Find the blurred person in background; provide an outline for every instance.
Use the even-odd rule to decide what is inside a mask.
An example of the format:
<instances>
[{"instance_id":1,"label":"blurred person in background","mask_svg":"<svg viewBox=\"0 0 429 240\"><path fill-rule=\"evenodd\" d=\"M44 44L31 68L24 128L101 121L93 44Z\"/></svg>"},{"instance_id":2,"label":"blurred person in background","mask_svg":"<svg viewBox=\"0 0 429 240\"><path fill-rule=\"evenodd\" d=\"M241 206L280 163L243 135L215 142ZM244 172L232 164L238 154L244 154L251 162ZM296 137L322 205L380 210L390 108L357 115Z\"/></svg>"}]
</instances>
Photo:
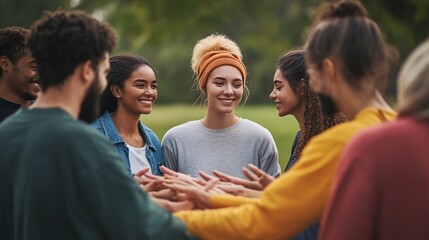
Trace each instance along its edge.
<instances>
[{"instance_id":1,"label":"blurred person in background","mask_svg":"<svg viewBox=\"0 0 429 240\"><path fill-rule=\"evenodd\" d=\"M0 29L0 122L16 111L22 106L27 107L36 99L39 88L36 70L36 64L26 44L30 31L23 28L14 26Z\"/></svg>"},{"instance_id":2,"label":"blurred person in background","mask_svg":"<svg viewBox=\"0 0 429 240\"><path fill-rule=\"evenodd\" d=\"M404 64L398 78L398 103L399 115L398 119L391 123L365 131L350 142L342 155L338 172L336 176L334 192L324 217L320 238L332 240L342 239L353 240L377 239L381 240L412 239L429 239L428 225L429 221L429 192L428 188L429 180L429 149L426 145L429 141L429 40L427 40L412 52Z\"/></svg>"}]
</instances>

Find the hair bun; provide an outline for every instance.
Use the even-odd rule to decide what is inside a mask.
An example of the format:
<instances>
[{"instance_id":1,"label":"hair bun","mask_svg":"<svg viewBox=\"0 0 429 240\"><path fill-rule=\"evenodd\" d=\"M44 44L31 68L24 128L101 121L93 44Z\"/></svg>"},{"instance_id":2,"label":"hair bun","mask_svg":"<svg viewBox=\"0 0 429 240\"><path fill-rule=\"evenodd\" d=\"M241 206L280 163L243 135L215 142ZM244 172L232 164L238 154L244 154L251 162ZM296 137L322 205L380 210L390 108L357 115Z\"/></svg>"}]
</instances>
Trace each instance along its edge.
<instances>
[{"instance_id":1,"label":"hair bun","mask_svg":"<svg viewBox=\"0 0 429 240\"><path fill-rule=\"evenodd\" d=\"M330 4L326 6L322 7L322 8L318 17L318 21L326 20L335 18L356 17L364 17L364 18L368 17L368 14L366 10L359 1L346 0L342 0L334 4Z\"/></svg>"}]
</instances>

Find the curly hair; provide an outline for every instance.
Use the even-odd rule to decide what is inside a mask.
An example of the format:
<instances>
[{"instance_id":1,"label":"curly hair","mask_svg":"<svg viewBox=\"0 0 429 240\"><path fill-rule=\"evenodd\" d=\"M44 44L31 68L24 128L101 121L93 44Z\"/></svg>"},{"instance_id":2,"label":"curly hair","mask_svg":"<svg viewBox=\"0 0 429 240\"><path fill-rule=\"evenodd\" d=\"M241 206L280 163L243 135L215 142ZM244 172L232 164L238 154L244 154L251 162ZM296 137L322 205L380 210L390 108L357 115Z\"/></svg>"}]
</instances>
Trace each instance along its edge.
<instances>
[{"instance_id":1,"label":"curly hair","mask_svg":"<svg viewBox=\"0 0 429 240\"><path fill-rule=\"evenodd\" d=\"M32 53L38 66L38 73L40 77L40 83L43 91L52 86L62 84L67 77L70 76L78 65L88 60L92 62L92 67L96 70L99 63L105 56L105 53L111 53L116 41L114 31L109 25L94 18L81 11L65 11L61 10L52 13L50 12L45 13L43 17L32 25L31 30L31 35L28 40L28 46Z\"/></svg>"},{"instance_id":2,"label":"curly hair","mask_svg":"<svg viewBox=\"0 0 429 240\"><path fill-rule=\"evenodd\" d=\"M301 152L310 139L312 137L337 124L347 121L346 117L343 114L339 113L331 117L324 114L322 110L319 98L310 88L309 77L306 71L305 58L304 59L305 51L306 50L296 49L287 52L280 57L277 64L277 69L279 69L283 77L288 81L289 85L295 94L302 96L304 100L305 108L303 116L304 120L301 131L301 134L298 140L297 146L294 151L294 152L298 158Z\"/></svg>"},{"instance_id":3,"label":"curly hair","mask_svg":"<svg viewBox=\"0 0 429 240\"><path fill-rule=\"evenodd\" d=\"M21 27L13 26L1 29L0 30L0 56L4 56L8 58L13 64L17 64L18 60L25 56L28 52L28 47L27 49L26 41L30 33L31 32L27 29ZM3 74L3 71L0 67L0 78Z\"/></svg>"},{"instance_id":4,"label":"curly hair","mask_svg":"<svg viewBox=\"0 0 429 240\"><path fill-rule=\"evenodd\" d=\"M193 50L192 58L191 63L192 70L196 73L198 72L198 67L202 58L204 54L211 51L220 50L224 50L233 53L238 56L240 60L243 60L241 51L237 44L226 36L222 34L216 33L198 41Z\"/></svg>"}]
</instances>

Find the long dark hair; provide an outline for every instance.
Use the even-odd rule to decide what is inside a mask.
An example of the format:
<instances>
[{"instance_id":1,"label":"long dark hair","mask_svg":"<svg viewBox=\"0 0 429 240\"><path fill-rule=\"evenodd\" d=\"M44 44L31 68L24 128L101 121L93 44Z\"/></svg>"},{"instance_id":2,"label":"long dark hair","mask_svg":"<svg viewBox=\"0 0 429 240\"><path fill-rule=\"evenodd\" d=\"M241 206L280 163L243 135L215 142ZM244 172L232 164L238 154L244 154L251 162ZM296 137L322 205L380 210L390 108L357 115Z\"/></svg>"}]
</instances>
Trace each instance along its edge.
<instances>
[{"instance_id":1,"label":"long dark hair","mask_svg":"<svg viewBox=\"0 0 429 240\"><path fill-rule=\"evenodd\" d=\"M110 71L107 77L108 84L103 94L101 103L100 112L102 115L105 111L114 112L117 107L117 100L112 93L110 89L111 85L117 85L121 89L123 89L124 83L138 67L146 65L152 69L156 73L155 69L151 65L146 59L140 56L128 55L119 55L110 58Z\"/></svg>"},{"instance_id":2,"label":"long dark hair","mask_svg":"<svg viewBox=\"0 0 429 240\"><path fill-rule=\"evenodd\" d=\"M305 50L300 49L296 49L284 53L279 59L277 65L277 69L279 69L283 77L288 81L289 85L296 95L300 95L303 97L305 104L303 129L301 129L301 134L297 146L294 151L295 155L299 157L302 150L308 142L310 138L335 125L346 121L346 117L340 113L330 117L324 114L323 113L318 96L310 89L309 81L309 77L306 71L305 58L304 60Z\"/></svg>"}]
</instances>

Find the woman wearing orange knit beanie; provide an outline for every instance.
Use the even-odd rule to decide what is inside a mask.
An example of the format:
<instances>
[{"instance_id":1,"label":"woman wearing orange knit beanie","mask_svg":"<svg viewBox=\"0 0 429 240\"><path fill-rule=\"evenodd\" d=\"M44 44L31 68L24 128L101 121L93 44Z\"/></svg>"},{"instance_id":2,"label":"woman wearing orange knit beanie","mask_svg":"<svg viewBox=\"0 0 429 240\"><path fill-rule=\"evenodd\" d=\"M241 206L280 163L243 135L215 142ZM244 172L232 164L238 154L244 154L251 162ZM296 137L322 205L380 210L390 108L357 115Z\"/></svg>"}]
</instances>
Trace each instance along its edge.
<instances>
[{"instance_id":1,"label":"woman wearing orange knit beanie","mask_svg":"<svg viewBox=\"0 0 429 240\"><path fill-rule=\"evenodd\" d=\"M169 130L165 135L162 142L166 165L172 170L197 177L200 170L210 173L214 170L219 170L234 176L244 178L242 168L252 164L260 168L272 176L278 176L280 172L280 167L278 163L278 154L275 143L271 134L267 129L252 121L238 117L234 111L247 91L246 85L246 68L242 61L242 54L237 44L222 34L213 34L197 42L194 48L192 59L192 68L197 77L195 84L201 92L200 98L205 99L207 106L207 113L203 119L186 122Z\"/></svg>"}]
</instances>

